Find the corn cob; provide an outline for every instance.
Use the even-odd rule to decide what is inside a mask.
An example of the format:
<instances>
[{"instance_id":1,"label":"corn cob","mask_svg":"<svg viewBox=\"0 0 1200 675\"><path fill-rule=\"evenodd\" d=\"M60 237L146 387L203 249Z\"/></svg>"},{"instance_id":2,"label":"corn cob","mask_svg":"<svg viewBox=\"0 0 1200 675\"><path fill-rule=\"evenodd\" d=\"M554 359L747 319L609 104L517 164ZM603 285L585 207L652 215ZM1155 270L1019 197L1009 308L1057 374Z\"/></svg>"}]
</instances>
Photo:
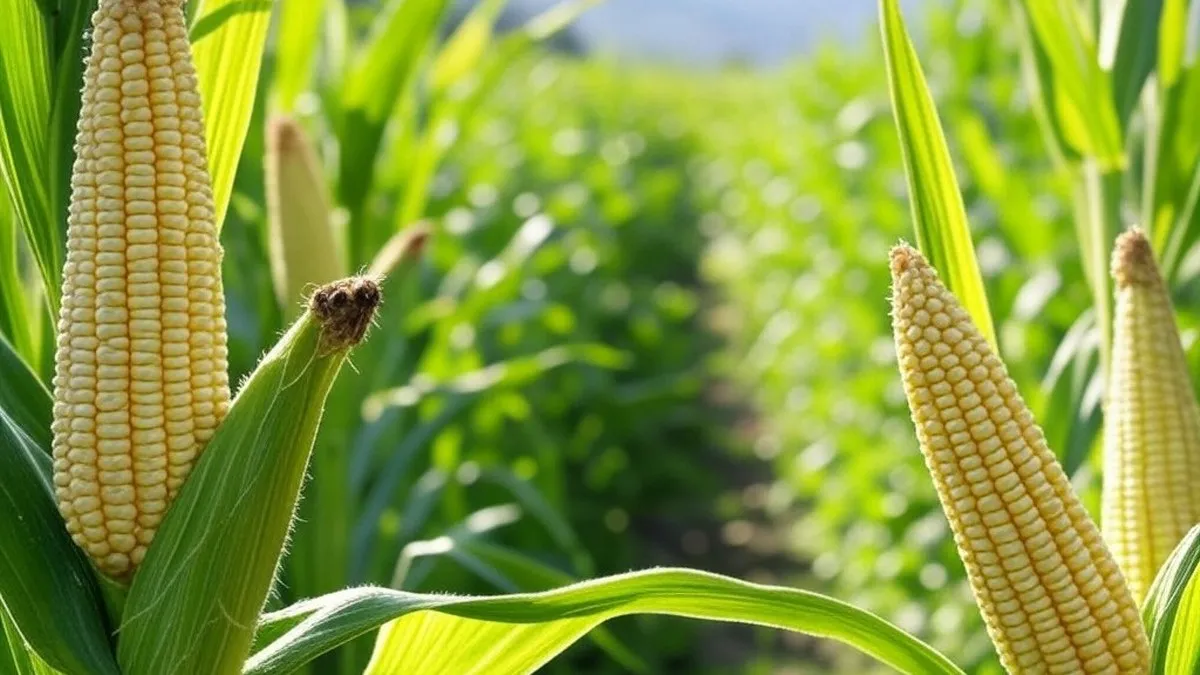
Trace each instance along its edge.
<instances>
[{"instance_id":1,"label":"corn cob","mask_svg":"<svg viewBox=\"0 0 1200 675\"><path fill-rule=\"evenodd\" d=\"M1005 668L1012 673L1147 673L1148 646L1137 608L1118 568L1002 364L964 310L917 251L902 244L891 252L894 331L901 373L920 444L984 619Z\"/></svg>"},{"instance_id":2,"label":"corn cob","mask_svg":"<svg viewBox=\"0 0 1200 675\"><path fill-rule=\"evenodd\" d=\"M266 191L268 207L268 250L276 296L287 319L295 318L303 308L301 303L306 290L311 293L314 285L325 284L346 276L341 251L335 236L326 185L317 157L300 125L290 118L278 115L267 124Z\"/></svg>"},{"instance_id":3,"label":"corn cob","mask_svg":"<svg viewBox=\"0 0 1200 675\"><path fill-rule=\"evenodd\" d=\"M1112 259L1112 273L1117 286L1113 358L1106 415L1102 531L1138 602L1143 600L1158 570L1192 526L1200 522L1200 414L1166 286L1156 266L1150 244L1141 232L1134 229L1118 238Z\"/></svg>"},{"instance_id":4,"label":"corn cob","mask_svg":"<svg viewBox=\"0 0 1200 675\"><path fill-rule=\"evenodd\" d=\"M223 291L220 276L221 250L217 240L200 101L181 0L102 0L93 16L92 49L87 61L77 137L56 357L53 455L56 496L70 534L106 575L126 579L142 559L167 508L226 411L229 397Z\"/></svg>"}]
</instances>

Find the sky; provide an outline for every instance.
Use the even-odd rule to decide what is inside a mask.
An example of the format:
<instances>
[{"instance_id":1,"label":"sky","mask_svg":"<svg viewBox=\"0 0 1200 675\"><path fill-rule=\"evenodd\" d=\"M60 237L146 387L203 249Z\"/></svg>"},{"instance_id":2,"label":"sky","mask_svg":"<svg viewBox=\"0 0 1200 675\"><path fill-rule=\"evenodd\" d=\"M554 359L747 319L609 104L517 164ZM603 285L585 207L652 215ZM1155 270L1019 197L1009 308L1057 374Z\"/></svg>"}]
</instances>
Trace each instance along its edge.
<instances>
[{"instance_id":1,"label":"sky","mask_svg":"<svg viewBox=\"0 0 1200 675\"><path fill-rule=\"evenodd\" d=\"M602 52L696 64L714 64L732 58L744 58L761 65L773 65L805 50L824 38L846 42L871 38L877 15L877 0L609 0L582 16L576 28L592 47ZM939 0L900 0L906 14L912 23L922 6ZM513 5L536 12L554 4L557 0L515 0Z\"/></svg>"}]
</instances>

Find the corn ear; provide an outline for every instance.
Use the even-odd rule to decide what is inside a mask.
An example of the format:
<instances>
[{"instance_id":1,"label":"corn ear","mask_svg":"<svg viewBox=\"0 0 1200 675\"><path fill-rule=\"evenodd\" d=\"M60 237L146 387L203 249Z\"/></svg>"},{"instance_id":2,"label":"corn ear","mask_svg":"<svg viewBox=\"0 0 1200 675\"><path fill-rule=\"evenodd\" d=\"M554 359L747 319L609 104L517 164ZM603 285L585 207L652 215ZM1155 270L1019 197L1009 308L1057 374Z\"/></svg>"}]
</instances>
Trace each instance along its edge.
<instances>
[{"instance_id":1,"label":"corn ear","mask_svg":"<svg viewBox=\"0 0 1200 675\"><path fill-rule=\"evenodd\" d=\"M375 280L360 277L336 282L314 292L307 310L264 358L237 395L227 417L196 466L186 488L171 509L130 588L118 643L118 661L125 675L157 675L171 673L239 674L250 650L256 624L270 590L290 526L327 394L350 349L362 339L381 297Z\"/></svg>"},{"instance_id":2,"label":"corn ear","mask_svg":"<svg viewBox=\"0 0 1200 675\"><path fill-rule=\"evenodd\" d=\"M1107 401L1102 506L1102 531L1138 602L1144 599L1159 569L1192 526L1200 522L1200 414L1166 285L1156 265L1150 244L1141 232L1135 229L1119 236L1113 253L1112 272L1116 288L1113 359Z\"/></svg>"},{"instance_id":3,"label":"corn ear","mask_svg":"<svg viewBox=\"0 0 1200 675\"><path fill-rule=\"evenodd\" d=\"M76 145L54 378L54 480L59 507L74 540L110 578L127 579L143 558L168 507L225 413L229 402L225 313L220 271L222 253L216 235L211 183L207 168L202 109L180 0L102 0L92 19L92 49L87 61Z\"/></svg>"},{"instance_id":4,"label":"corn ear","mask_svg":"<svg viewBox=\"0 0 1200 675\"><path fill-rule=\"evenodd\" d=\"M919 252L902 244L891 251L894 332L901 374L920 444L988 630L1005 668L1011 673L1148 673L1148 644L1137 609L1117 565L1075 493L1003 365L955 297L945 287Z\"/></svg>"},{"instance_id":5,"label":"corn ear","mask_svg":"<svg viewBox=\"0 0 1200 675\"><path fill-rule=\"evenodd\" d=\"M268 210L268 252L276 296L288 320L293 319L304 308L298 301L311 288L346 276L345 265L333 230L332 215L325 179L314 151L303 129L290 117L276 116L267 124L266 191Z\"/></svg>"}]
</instances>

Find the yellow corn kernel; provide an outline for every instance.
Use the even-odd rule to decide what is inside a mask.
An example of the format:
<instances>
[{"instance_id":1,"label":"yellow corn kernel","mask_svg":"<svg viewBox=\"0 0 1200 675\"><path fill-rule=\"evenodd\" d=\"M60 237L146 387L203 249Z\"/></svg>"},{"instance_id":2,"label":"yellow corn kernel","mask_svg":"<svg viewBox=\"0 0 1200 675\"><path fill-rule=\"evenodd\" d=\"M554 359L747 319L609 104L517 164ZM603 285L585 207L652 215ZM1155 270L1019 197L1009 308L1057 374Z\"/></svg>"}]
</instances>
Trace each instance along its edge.
<instances>
[{"instance_id":1,"label":"yellow corn kernel","mask_svg":"<svg viewBox=\"0 0 1200 675\"><path fill-rule=\"evenodd\" d=\"M225 311L210 177L207 170L201 104L180 0L102 0L93 16L92 49L87 61L76 143L54 381L54 480L58 504L71 535L105 574L126 579L143 557L168 506L225 413L229 403Z\"/></svg>"},{"instance_id":2,"label":"yellow corn kernel","mask_svg":"<svg viewBox=\"0 0 1200 675\"><path fill-rule=\"evenodd\" d=\"M1200 415L1167 289L1155 263L1150 244L1141 232L1133 230L1118 237L1111 264L1116 287L1116 306L1112 363L1106 412L1102 528L1103 535L1127 579L1135 600L1142 602L1158 570L1191 527L1200 522Z\"/></svg>"},{"instance_id":3,"label":"yellow corn kernel","mask_svg":"<svg viewBox=\"0 0 1200 675\"><path fill-rule=\"evenodd\" d=\"M922 450L985 622L1005 668L1011 673L1148 673L1148 644L1137 608L1119 570L1003 366L965 311L917 250L901 245L891 252L894 333L903 383Z\"/></svg>"}]
</instances>

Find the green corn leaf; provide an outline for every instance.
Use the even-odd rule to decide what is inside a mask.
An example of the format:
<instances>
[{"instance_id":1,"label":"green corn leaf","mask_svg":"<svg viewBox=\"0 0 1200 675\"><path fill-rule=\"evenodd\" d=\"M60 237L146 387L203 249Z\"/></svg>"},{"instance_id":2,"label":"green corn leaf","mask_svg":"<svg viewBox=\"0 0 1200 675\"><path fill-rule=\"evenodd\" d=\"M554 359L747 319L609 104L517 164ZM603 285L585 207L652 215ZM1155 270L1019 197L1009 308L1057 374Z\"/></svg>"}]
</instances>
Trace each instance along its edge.
<instances>
[{"instance_id":1,"label":"green corn leaf","mask_svg":"<svg viewBox=\"0 0 1200 675\"><path fill-rule=\"evenodd\" d=\"M360 279L350 279L317 290L313 304L263 360L245 383L167 514L132 583L124 611L118 657L125 675L155 675L170 672L226 674L240 672L251 647L255 624L267 598L291 522L326 397L343 361L372 317L378 298L378 288Z\"/></svg>"},{"instance_id":2,"label":"green corn leaf","mask_svg":"<svg viewBox=\"0 0 1200 675\"><path fill-rule=\"evenodd\" d=\"M10 675L58 675L58 672L49 666L26 646L13 621L7 614L2 605L0 605L0 672Z\"/></svg>"},{"instance_id":3,"label":"green corn leaf","mask_svg":"<svg viewBox=\"0 0 1200 675\"><path fill-rule=\"evenodd\" d=\"M1032 25L1019 0L1013 0L1014 8L1013 16L1020 47L1022 77L1029 92L1034 115L1043 133L1050 155L1059 166L1077 161L1080 155L1067 139L1066 133L1055 111L1054 102L1058 100L1057 87L1052 66L1046 51L1036 37Z\"/></svg>"},{"instance_id":4,"label":"green corn leaf","mask_svg":"<svg viewBox=\"0 0 1200 675\"><path fill-rule=\"evenodd\" d=\"M25 641L45 663L67 673L85 675L117 675L118 670L109 645L101 598L94 576L82 552L70 539L54 501L49 452L21 430L5 410L0 409L0 512L0 569L0 599Z\"/></svg>"},{"instance_id":5,"label":"green corn leaf","mask_svg":"<svg viewBox=\"0 0 1200 675\"><path fill-rule=\"evenodd\" d=\"M273 108L281 112L292 112L297 98L302 93L313 86L312 78L316 52L320 42L320 32L325 19L325 0L288 0L280 3L273 76L271 80Z\"/></svg>"},{"instance_id":6,"label":"green corn leaf","mask_svg":"<svg viewBox=\"0 0 1200 675\"><path fill-rule=\"evenodd\" d=\"M204 110L209 168L212 177L216 227L221 228L231 195L238 162L250 123L274 0L206 0L196 17L190 32L194 58Z\"/></svg>"},{"instance_id":7,"label":"green corn leaf","mask_svg":"<svg viewBox=\"0 0 1200 675\"><path fill-rule=\"evenodd\" d=\"M1112 82L1108 72L1101 67L1094 38L1075 0L1021 0L1034 36L1044 53L1051 68L1055 84L1052 106L1065 137L1075 150L1092 157L1106 170L1121 169L1125 163L1120 125L1114 100Z\"/></svg>"},{"instance_id":8,"label":"green corn leaf","mask_svg":"<svg viewBox=\"0 0 1200 675\"><path fill-rule=\"evenodd\" d=\"M306 601L263 618L263 629L274 632L292 626L247 662L246 675L270 675L290 672L318 655L384 623L367 673L408 673L414 675L441 673L487 673L497 675L532 672L606 620L638 612L757 624L838 640L857 648L906 674L962 674L946 657L877 616L831 598L803 590L757 585L695 570L659 569L602 578L546 592L492 597L463 597L415 594L371 587L352 589ZM454 649L438 648L453 643Z\"/></svg>"},{"instance_id":9,"label":"green corn leaf","mask_svg":"<svg viewBox=\"0 0 1200 675\"><path fill-rule=\"evenodd\" d=\"M1100 31L1100 64L1110 72L1117 115L1123 129L1127 124L1149 75L1153 71L1158 55L1159 28L1164 0L1119 0L1105 3L1101 7L1102 19Z\"/></svg>"},{"instance_id":10,"label":"green corn leaf","mask_svg":"<svg viewBox=\"0 0 1200 675\"><path fill-rule=\"evenodd\" d=\"M1190 25L1187 0L1165 0L1160 25L1158 87L1156 103L1147 113L1147 136L1144 162L1145 168L1142 220L1148 226L1166 278L1173 279L1183 258L1200 236L1196 206L1200 199L1200 131L1193 122L1200 113L1200 69L1195 60L1187 58L1187 36Z\"/></svg>"},{"instance_id":11,"label":"green corn leaf","mask_svg":"<svg viewBox=\"0 0 1200 675\"><path fill-rule=\"evenodd\" d=\"M961 195L942 128L927 84L895 0L880 0L881 24L893 110L902 149L918 246L942 276L950 290L957 296L993 347L996 343L994 327L975 253Z\"/></svg>"},{"instance_id":12,"label":"green corn leaf","mask_svg":"<svg viewBox=\"0 0 1200 675\"><path fill-rule=\"evenodd\" d=\"M65 252L67 188L72 167L74 131L78 116L82 65L82 35L96 3L90 0L74 2L57 1L14 0L6 3L0 28L0 106L0 170L39 269L43 284L49 289L57 289ZM53 313L57 314L58 294L46 294Z\"/></svg>"},{"instance_id":13,"label":"green corn leaf","mask_svg":"<svg viewBox=\"0 0 1200 675\"><path fill-rule=\"evenodd\" d=\"M439 52L431 65L429 78L430 85L437 94L444 94L449 88L476 71L492 39L494 23L509 0L483 0L466 16Z\"/></svg>"},{"instance_id":14,"label":"green corn leaf","mask_svg":"<svg viewBox=\"0 0 1200 675\"><path fill-rule=\"evenodd\" d=\"M368 191L375 182L376 159L388 120L402 94L414 84L416 72L436 34L442 18L450 4L447 0L390 0L377 17L367 42L354 57L345 76L341 97L341 122L339 136L342 161L339 166L338 197L348 210L352 221L361 221ZM364 263L392 232L367 232L365 227L352 228L349 251L352 264Z\"/></svg>"},{"instance_id":15,"label":"green corn leaf","mask_svg":"<svg viewBox=\"0 0 1200 675\"><path fill-rule=\"evenodd\" d=\"M1143 610L1143 619L1151 644L1151 672L1167 674L1200 672L1200 524L1190 530L1160 570L1147 596Z\"/></svg>"},{"instance_id":16,"label":"green corn leaf","mask_svg":"<svg viewBox=\"0 0 1200 675\"><path fill-rule=\"evenodd\" d=\"M1100 429L1101 411L1101 372L1099 360L1099 334L1096 329L1094 312L1086 310L1070 328L1059 343L1040 388L1048 395L1036 419L1041 420L1048 446L1055 449L1067 475L1073 476L1088 458Z\"/></svg>"},{"instance_id":17,"label":"green corn leaf","mask_svg":"<svg viewBox=\"0 0 1200 675\"><path fill-rule=\"evenodd\" d=\"M536 379L546 372L570 363L581 363L598 367L615 369L624 367L629 359L625 353L601 344L577 344L552 347L530 356L514 358L440 381L429 378L419 378L407 385L372 394L363 404L364 416L368 419L376 418L386 409L392 407L412 407L427 397L437 395L450 395L457 396L473 394L499 387L519 387Z\"/></svg>"},{"instance_id":18,"label":"green corn leaf","mask_svg":"<svg viewBox=\"0 0 1200 675\"><path fill-rule=\"evenodd\" d=\"M477 536L456 536L450 535L426 542L420 542L424 547L423 554L429 556L443 556L453 560L472 573L494 585L501 592L514 593L543 591L573 583L578 579L516 551L480 540ZM653 671L646 662L603 626L599 626L588 633L588 638L603 650L623 668L632 673L648 673Z\"/></svg>"},{"instance_id":19,"label":"green corn leaf","mask_svg":"<svg viewBox=\"0 0 1200 675\"><path fill-rule=\"evenodd\" d=\"M0 336L0 383L0 407L21 430L32 439L36 446L48 452L51 445L52 401L51 394L8 342Z\"/></svg>"},{"instance_id":20,"label":"green corn leaf","mask_svg":"<svg viewBox=\"0 0 1200 675\"><path fill-rule=\"evenodd\" d=\"M21 233L16 211L12 208L6 187L0 184L0 337L6 337L29 364L39 363L41 345L38 340L37 311L44 308L30 306L26 285L18 254L21 242Z\"/></svg>"}]
</instances>

